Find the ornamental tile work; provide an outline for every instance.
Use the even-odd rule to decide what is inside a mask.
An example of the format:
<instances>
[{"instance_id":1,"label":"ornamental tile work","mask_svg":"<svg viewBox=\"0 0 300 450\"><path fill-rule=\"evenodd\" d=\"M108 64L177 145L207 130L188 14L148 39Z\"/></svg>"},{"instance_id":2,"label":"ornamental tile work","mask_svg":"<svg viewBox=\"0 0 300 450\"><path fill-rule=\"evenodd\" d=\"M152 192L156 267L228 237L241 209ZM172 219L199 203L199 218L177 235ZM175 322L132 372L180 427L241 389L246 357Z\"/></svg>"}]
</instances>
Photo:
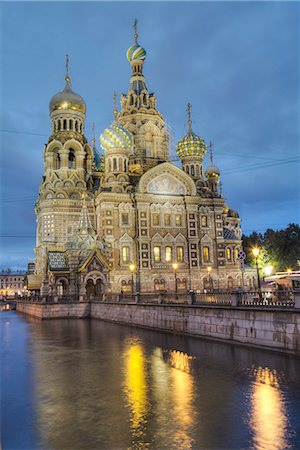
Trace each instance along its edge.
<instances>
[{"instance_id":1,"label":"ornamental tile work","mask_svg":"<svg viewBox=\"0 0 300 450\"><path fill-rule=\"evenodd\" d=\"M50 251L49 253L48 251L48 259L50 271L51 270L55 271L60 270L68 270L68 267L66 259L65 254L64 252L54 252Z\"/></svg>"}]
</instances>

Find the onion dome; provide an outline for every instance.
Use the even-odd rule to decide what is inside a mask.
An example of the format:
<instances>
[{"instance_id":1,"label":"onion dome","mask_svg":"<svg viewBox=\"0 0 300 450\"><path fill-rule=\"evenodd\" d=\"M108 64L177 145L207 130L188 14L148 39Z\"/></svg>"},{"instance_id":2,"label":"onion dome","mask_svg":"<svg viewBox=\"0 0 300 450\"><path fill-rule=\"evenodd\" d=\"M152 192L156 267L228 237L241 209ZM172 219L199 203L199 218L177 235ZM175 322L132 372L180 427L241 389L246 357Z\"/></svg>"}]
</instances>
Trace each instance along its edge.
<instances>
[{"instance_id":1,"label":"onion dome","mask_svg":"<svg viewBox=\"0 0 300 450\"><path fill-rule=\"evenodd\" d=\"M85 114L86 112L86 105L84 99L78 94L72 91L70 84L70 79L68 71L68 56L67 54L66 63L66 75L65 79L66 83L65 89L63 91L56 94L51 98L49 105L50 115L53 111L60 110L70 110L79 111Z\"/></svg>"},{"instance_id":2,"label":"onion dome","mask_svg":"<svg viewBox=\"0 0 300 450\"><path fill-rule=\"evenodd\" d=\"M126 55L129 62L136 61L144 61L146 57L146 50L137 43L135 43L128 49Z\"/></svg>"},{"instance_id":3,"label":"onion dome","mask_svg":"<svg viewBox=\"0 0 300 450\"><path fill-rule=\"evenodd\" d=\"M191 125L192 124L190 112L191 106L189 102L187 107L188 111L188 131L186 135L182 139L178 141L176 148L177 155L181 158L188 156L197 156L204 157L206 150L206 144L204 140L193 132Z\"/></svg>"},{"instance_id":4,"label":"onion dome","mask_svg":"<svg viewBox=\"0 0 300 450\"><path fill-rule=\"evenodd\" d=\"M124 128L115 120L114 120L110 126L104 130L100 137L101 146L104 152L107 153L117 148L120 149L130 150L132 146L132 136L130 132Z\"/></svg>"},{"instance_id":5,"label":"onion dome","mask_svg":"<svg viewBox=\"0 0 300 450\"><path fill-rule=\"evenodd\" d=\"M220 176L220 170L217 166L213 164L212 149L212 143L210 143L210 166L206 169L205 174L206 178L214 178L218 179Z\"/></svg>"},{"instance_id":6,"label":"onion dome","mask_svg":"<svg viewBox=\"0 0 300 450\"><path fill-rule=\"evenodd\" d=\"M138 39L137 28L137 21L135 18L134 26L135 32L134 36L135 42L127 51L126 55L129 62L140 61L144 61L146 57L146 50L138 44L137 39Z\"/></svg>"}]
</instances>

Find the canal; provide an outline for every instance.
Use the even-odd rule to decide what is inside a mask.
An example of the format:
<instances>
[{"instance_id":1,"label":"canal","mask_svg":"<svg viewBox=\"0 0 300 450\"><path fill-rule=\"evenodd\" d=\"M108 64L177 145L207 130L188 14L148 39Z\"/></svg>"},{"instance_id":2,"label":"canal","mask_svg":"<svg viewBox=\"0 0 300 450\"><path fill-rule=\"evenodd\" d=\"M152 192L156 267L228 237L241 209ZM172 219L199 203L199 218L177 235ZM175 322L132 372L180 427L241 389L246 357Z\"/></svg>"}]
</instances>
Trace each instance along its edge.
<instances>
[{"instance_id":1,"label":"canal","mask_svg":"<svg viewBox=\"0 0 300 450\"><path fill-rule=\"evenodd\" d=\"M300 360L294 357L268 351L136 328L94 320L66 320L38 321L13 312L0 313L1 324L2 442L2 450L15 449L29 450L100 449L267 449L300 449Z\"/></svg>"}]
</instances>

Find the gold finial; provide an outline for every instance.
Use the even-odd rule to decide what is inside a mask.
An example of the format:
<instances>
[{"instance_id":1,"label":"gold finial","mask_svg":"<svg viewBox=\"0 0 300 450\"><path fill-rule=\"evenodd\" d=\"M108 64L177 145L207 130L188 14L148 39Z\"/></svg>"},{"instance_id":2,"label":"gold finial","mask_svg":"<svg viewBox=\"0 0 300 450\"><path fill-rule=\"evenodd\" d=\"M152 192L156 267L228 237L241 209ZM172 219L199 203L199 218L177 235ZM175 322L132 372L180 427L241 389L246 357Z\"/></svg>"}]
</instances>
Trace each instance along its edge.
<instances>
[{"instance_id":1,"label":"gold finial","mask_svg":"<svg viewBox=\"0 0 300 450\"><path fill-rule=\"evenodd\" d=\"M114 120L117 121L118 119L117 101L116 98L117 100L117 94L115 90L114 93L113 99L114 103Z\"/></svg>"},{"instance_id":2,"label":"gold finial","mask_svg":"<svg viewBox=\"0 0 300 450\"><path fill-rule=\"evenodd\" d=\"M95 131L95 125L93 121L92 126L92 145L94 150L96 148L96 144Z\"/></svg>"},{"instance_id":3,"label":"gold finial","mask_svg":"<svg viewBox=\"0 0 300 450\"><path fill-rule=\"evenodd\" d=\"M210 162L212 166L213 163L213 145L211 141L209 145L210 151Z\"/></svg>"},{"instance_id":4,"label":"gold finial","mask_svg":"<svg viewBox=\"0 0 300 450\"><path fill-rule=\"evenodd\" d=\"M188 125L189 131L192 131L191 127L192 123L191 116L191 105L189 102L187 105L188 121Z\"/></svg>"},{"instance_id":5,"label":"gold finial","mask_svg":"<svg viewBox=\"0 0 300 450\"><path fill-rule=\"evenodd\" d=\"M67 53L66 56L66 73L65 80L68 86L70 83L69 68L69 57Z\"/></svg>"},{"instance_id":6,"label":"gold finial","mask_svg":"<svg viewBox=\"0 0 300 450\"><path fill-rule=\"evenodd\" d=\"M138 21L136 18L134 21L134 31L135 31L134 35L135 43L137 44L138 35L137 32Z\"/></svg>"}]
</instances>

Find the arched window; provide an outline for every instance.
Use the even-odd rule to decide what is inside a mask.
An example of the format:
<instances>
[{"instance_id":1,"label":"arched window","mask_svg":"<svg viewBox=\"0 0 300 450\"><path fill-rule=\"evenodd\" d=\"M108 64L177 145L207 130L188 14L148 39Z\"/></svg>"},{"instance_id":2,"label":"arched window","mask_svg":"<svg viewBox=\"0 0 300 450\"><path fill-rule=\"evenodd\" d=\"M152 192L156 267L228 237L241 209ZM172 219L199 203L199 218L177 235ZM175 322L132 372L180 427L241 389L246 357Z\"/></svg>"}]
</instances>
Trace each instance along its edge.
<instances>
[{"instance_id":1,"label":"arched window","mask_svg":"<svg viewBox=\"0 0 300 450\"><path fill-rule=\"evenodd\" d=\"M167 262L171 262L172 260L172 247L170 246L166 246L165 249L165 261Z\"/></svg>"},{"instance_id":2,"label":"arched window","mask_svg":"<svg viewBox=\"0 0 300 450\"><path fill-rule=\"evenodd\" d=\"M75 153L73 149L70 149L69 153L68 164L68 168L71 169L75 168Z\"/></svg>"},{"instance_id":3,"label":"arched window","mask_svg":"<svg viewBox=\"0 0 300 450\"><path fill-rule=\"evenodd\" d=\"M113 158L113 171L116 171L117 169L117 159L115 158Z\"/></svg>"},{"instance_id":4,"label":"arched window","mask_svg":"<svg viewBox=\"0 0 300 450\"><path fill-rule=\"evenodd\" d=\"M186 173L189 174L189 166L186 166Z\"/></svg>"},{"instance_id":5,"label":"arched window","mask_svg":"<svg viewBox=\"0 0 300 450\"><path fill-rule=\"evenodd\" d=\"M233 289L234 283L233 279L232 277L228 277L228 289Z\"/></svg>"},{"instance_id":6,"label":"arched window","mask_svg":"<svg viewBox=\"0 0 300 450\"><path fill-rule=\"evenodd\" d=\"M206 263L210 262L210 248L208 246L204 246L203 249L203 261Z\"/></svg>"},{"instance_id":7,"label":"arched window","mask_svg":"<svg viewBox=\"0 0 300 450\"><path fill-rule=\"evenodd\" d=\"M65 118L63 121L63 129L66 130L67 128L67 121Z\"/></svg>"},{"instance_id":8,"label":"arched window","mask_svg":"<svg viewBox=\"0 0 300 450\"><path fill-rule=\"evenodd\" d=\"M208 219L206 215L201 215L201 226L203 227L207 227L208 225Z\"/></svg>"},{"instance_id":9,"label":"arched window","mask_svg":"<svg viewBox=\"0 0 300 450\"><path fill-rule=\"evenodd\" d=\"M191 169L191 175L194 176L195 174L194 167L192 164Z\"/></svg>"},{"instance_id":10,"label":"arched window","mask_svg":"<svg viewBox=\"0 0 300 450\"><path fill-rule=\"evenodd\" d=\"M231 248L226 248L226 257L227 261L231 261L232 255L232 253Z\"/></svg>"},{"instance_id":11,"label":"arched window","mask_svg":"<svg viewBox=\"0 0 300 450\"><path fill-rule=\"evenodd\" d=\"M55 153L54 154L54 170L56 170L60 168L60 156L58 152L57 152Z\"/></svg>"}]
</instances>

